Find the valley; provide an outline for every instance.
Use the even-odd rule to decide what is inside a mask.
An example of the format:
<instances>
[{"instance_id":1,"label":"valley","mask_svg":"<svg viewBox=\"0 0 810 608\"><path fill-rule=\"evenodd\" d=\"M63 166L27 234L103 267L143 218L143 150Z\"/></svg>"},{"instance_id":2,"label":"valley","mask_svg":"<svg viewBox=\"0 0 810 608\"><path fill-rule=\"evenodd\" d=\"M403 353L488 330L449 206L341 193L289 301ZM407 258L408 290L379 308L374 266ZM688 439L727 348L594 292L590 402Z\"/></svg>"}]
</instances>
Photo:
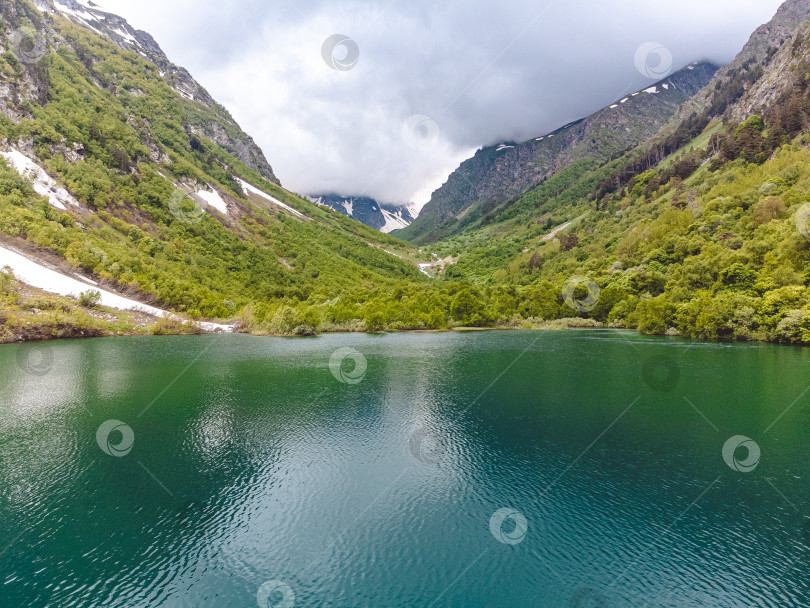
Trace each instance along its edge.
<instances>
[{"instance_id":1,"label":"valley","mask_svg":"<svg viewBox=\"0 0 810 608\"><path fill-rule=\"evenodd\" d=\"M122 294L197 328L209 323L259 335L303 335L339 331L444 330L465 327L529 327L594 325L711 340L761 340L798 344L810 341L809 246L795 224L808 193L806 132L810 124L809 92L801 77L810 64L807 40L810 9L803 0L787 1L770 24L758 30L733 64L720 69L709 63L694 63L582 120L526 142L484 148L452 174L411 224L386 235L348 217L359 212L365 222L385 231L409 223L413 216L365 198L316 197L314 203L283 188L256 144L190 75L169 61L152 38L89 3L16 0L4 5L6 51L0 68L6 92L0 114L0 134L6 141L0 172L0 241L38 259L53 256L103 289ZM576 276L588 277L600 290L598 305L586 312L563 296L566 285ZM31 58L14 47L15 32L25 31L38 55ZM59 321L40 319L57 337L65 334ZM13 290L3 296L4 306L17 306ZM587 295L577 286L574 299Z\"/></svg>"}]
</instances>

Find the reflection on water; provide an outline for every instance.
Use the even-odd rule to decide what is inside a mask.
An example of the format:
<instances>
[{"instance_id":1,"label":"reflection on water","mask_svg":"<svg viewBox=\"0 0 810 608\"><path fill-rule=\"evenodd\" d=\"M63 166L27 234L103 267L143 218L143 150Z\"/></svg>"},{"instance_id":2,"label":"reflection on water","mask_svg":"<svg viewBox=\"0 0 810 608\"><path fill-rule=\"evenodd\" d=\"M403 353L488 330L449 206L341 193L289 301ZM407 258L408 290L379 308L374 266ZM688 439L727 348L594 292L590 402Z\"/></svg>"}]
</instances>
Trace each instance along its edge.
<instances>
[{"instance_id":1,"label":"reflection on water","mask_svg":"<svg viewBox=\"0 0 810 608\"><path fill-rule=\"evenodd\" d=\"M47 344L52 355L27 366L18 346L0 347L0 594L3 606L255 606L258 594L273 606L663 606L797 606L810 604L807 445L810 425L809 350L760 345L713 345L645 338L626 332L587 331L332 336L294 340L223 336L110 339ZM95 439L99 426L113 419L132 429L132 450L104 452ZM126 439L113 429L111 446Z\"/></svg>"}]
</instances>

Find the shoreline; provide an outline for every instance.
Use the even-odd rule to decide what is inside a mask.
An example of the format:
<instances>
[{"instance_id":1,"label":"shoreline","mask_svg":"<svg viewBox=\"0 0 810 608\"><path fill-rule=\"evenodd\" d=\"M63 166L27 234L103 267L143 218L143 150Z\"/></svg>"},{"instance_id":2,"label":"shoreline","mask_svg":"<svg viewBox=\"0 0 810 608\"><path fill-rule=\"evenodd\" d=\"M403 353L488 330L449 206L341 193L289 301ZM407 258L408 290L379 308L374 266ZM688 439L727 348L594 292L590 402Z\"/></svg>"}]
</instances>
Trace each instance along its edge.
<instances>
[{"instance_id":1,"label":"shoreline","mask_svg":"<svg viewBox=\"0 0 810 608\"><path fill-rule=\"evenodd\" d=\"M361 334L369 336L380 336L402 334L421 334L466 333L520 331L576 331L631 332L641 337L660 338L667 338L673 341L697 342L705 344L731 344L788 346L806 348L810 345L787 344L757 340L742 341L736 340L718 341L694 340L682 336L642 334L637 329L627 327L593 326L582 324L567 325L558 321L535 326L509 326L505 325L490 327L457 327L442 329L406 329L380 332L339 330L318 332L314 334L304 335L253 333L234 329L229 332L220 330L214 331L204 331L196 324L193 331L165 331L161 332L145 331L127 331L116 333L88 331L77 328L65 328L66 333L54 336L19 340L0 340L0 346L32 344L67 340L71 341L80 340L127 337L160 337L240 335L257 338L296 339L311 339L323 336Z\"/></svg>"}]
</instances>

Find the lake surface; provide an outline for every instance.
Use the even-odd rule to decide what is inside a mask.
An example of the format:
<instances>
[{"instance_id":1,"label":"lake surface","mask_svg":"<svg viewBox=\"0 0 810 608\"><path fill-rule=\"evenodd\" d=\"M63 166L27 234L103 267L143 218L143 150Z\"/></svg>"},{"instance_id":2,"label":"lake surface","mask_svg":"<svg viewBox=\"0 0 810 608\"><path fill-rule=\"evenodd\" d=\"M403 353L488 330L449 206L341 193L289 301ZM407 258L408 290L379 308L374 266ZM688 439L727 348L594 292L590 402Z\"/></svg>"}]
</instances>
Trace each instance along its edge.
<instances>
[{"instance_id":1,"label":"lake surface","mask_svg":"<svg viewBox=\"0 0 810 608\"><path fill-rule=\"evenodd\" d=\"M91 607L411 606L628 608L691 606L810 606L810 350L766 345L705 344L642 337L630 332L571 331L328 336L290 340L238 336L138 337L0 347L0 606Z\"/></svg>"}]
</instances>

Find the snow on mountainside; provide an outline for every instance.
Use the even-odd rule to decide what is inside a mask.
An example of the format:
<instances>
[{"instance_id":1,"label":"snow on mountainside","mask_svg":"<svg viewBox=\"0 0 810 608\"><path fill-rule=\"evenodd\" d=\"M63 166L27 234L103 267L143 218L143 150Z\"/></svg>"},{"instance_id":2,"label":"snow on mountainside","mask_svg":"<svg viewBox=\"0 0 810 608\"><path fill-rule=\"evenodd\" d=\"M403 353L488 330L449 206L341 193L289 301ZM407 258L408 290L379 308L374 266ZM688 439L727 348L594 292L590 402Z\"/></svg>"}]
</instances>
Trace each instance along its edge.
<instances>
[{"instance_id":1,"label":"snow on mountainside","mask_svg":"<svg viewBox=\"0 0 810 608\"><path fill-rule=\"evenodd\" d=\"M340 213L363 223L384 233L388 233L406 227L412 223L418 214L416 208L413 204L405 205L393 205L383 204L373 199L366 197L345 197L334 195L318 195L309 197L311 201L319 205L328 207Z\"/></svg>"},{"instance_id":2,"label":"snow on mountainside","mask_svg":"<svg viewBox=\"0 0 810 608\"><path fill-rule=\"evenodd\" d=\"M134 29L125 19L107 11L90 0L32 0L33 4L42 11L49 14L58 14L95 33L105 37L122 49L135 52L157 65L165 82L186 99L198 102L216 111L220 119L215 121L210 120L190 121L189 128L194 133L211 139L270 181L279 183L264 154L252 138L242 131L224 107L220 106L186 69L178 66L171 62L151 35L146 32Z\"/></svg>"}]
</instances>

